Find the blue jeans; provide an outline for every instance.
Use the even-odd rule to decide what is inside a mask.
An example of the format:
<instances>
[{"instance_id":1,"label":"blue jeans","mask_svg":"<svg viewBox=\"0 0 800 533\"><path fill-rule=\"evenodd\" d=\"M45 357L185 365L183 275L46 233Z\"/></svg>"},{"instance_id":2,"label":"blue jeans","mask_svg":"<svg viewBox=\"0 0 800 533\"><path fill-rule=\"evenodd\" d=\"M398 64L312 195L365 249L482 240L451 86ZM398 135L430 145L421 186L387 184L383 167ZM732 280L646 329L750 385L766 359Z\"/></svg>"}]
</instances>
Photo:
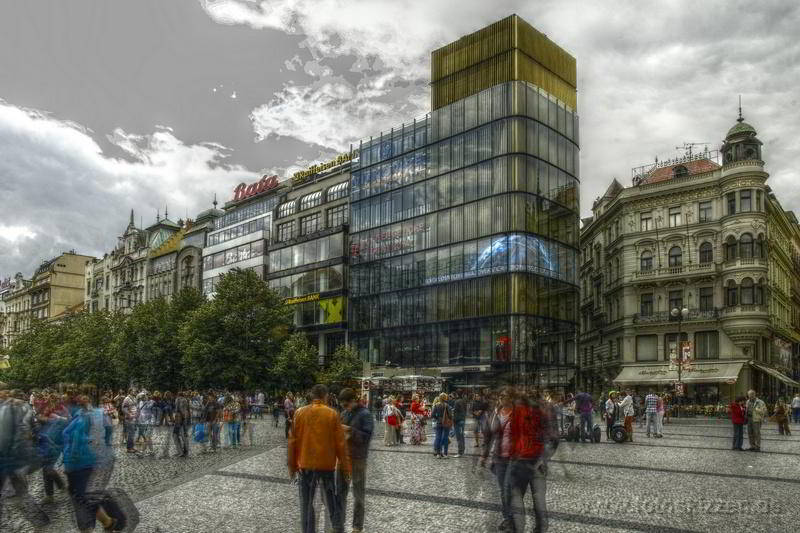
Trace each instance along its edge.
<instances>
[{"instance_id":1,"label":"blue jeans","mask_svg":"<svg viewBox=\"0 0 800 533\"><path fill-rule=\"evenodd\" d=\"M536 521L535 532L547 530L548 523L546 503L546 465L540 465L537 459L516 459L509 464L506 478L510 499L510 505L516 532L525 532L525 523L526 513L524 507L524 497L529 485L532 490L534 513Z\"/></svg>"},{"instance_id":2,"label":"blue jeans","mask_svg":"<svg viewBox=\"0 0 800 533\"><path fill-rule=\"evenodd\" d=\"M104 434L104 441L106 446L111 446L112 442L113 426L107 425L109 426L104 426L105 433Z\"/></svg>"},{"instance_id":3,"label":"blue jeans","mask_svg":"<svg viewBox=\"0 0 800 533\"><path fill-rule=\"evenodd\" d=\"M454 422L455 437L457 441L458 447L458 454L462 456L465 452L465 437L464 433L465 425L465 420L460 420Z\"/></svg>"},{"instance_id":4,"label":"blue jeans","mask_svg":"<svg viewBox=\"0 0 800 533\"><path fill-rule=\"evenodd\" d=\"M646 412L646 431L648 436L652 435L651 434L651 425L653 428L653 434L658 434L659 430L657 420L657 412Z\"/></svg>"},{"instance_id":5,"label":"blue jeans","mask_svg":"<svg viewBox=\"0 0 800 533\"><path fill-rule=\"evenodd\" d=\"M340 512L340 507L336 493L334 471L312 471L306 470L298 473L299 481L299 489L301 509L301 533L315 533L316 520L314 506L314 495L318 484L322 481L322 492L325 506L328 511L330 522L335 533L343 533L343 518Z\"/></svg>"},{"instance_id":6,"label":"blue jeans","mask_svg":"<svg viewBox=\"0 0 800 533\"><path fill-rule=\"evenodd\" d=\"M733 424L734 431L733 438L733 449L741 449L743 445L744 424Z\"/></svg>"},{"instance_id":7,"label":"blue jeans","mask_svg":"<svg viewBox=\"0 0 800 533\"><path fill-rule=\"evenodd\" d=\"M449 432L450 428L446 428L441 425L437 423L435 430L434 449L436 454L448 455L449 439Z\"/></svg>"},{"instance_id":8,"label":"blue jeans","mask_svg":"<svg viewBox=\"0 0 800 533\"><path fill-rule=\"evenodd\" d=\"M511 504L510 483L507 479L508 468L510 463L508 458L495 457L492 465L492 469L498 484L500 492L502 515L504 519L513 522L513 516L511 508Z\"/></svg>"},{"instance_id":9,"label":"blue jeans","mask_svg":"<svg viewBox=\"0 0 800 533\"><path fill-rule=\"evenodd\" d=\"M134 442L136 430L136 424L132 421L124 421L123 424L124 431L126 435L126 443L128 451L134 450Z\"/></svg>"},{"instance_id":10,"label":"blue jeans","mask_svg":"<svg viewBox=\"0 0 800 533\"><path fill-rule=\"evenodd\" d=\"M592 429L593 423L593 414L591 411L587 413L581 413L580 416L581 432L581 436L591 436Z\"/></svg>"},{"instance_id":11,"label":"blue jeans","mask_svg":"<svg viewBox=\"0 0 800 533\"><path fill-rule=\"evenodd\" d=\"M793 408L793 414L794 422L796 423L800 423L800 408Z\"/></svg>"},{"instance_id":12,"label":"blue jeans","mask_svg":"<svg viewBox=\"0 0 800 533\"><path fill-rule=\"evenodd\" d=\"M234 422L228 422L228 436L230 445L235 446L240 444L240 422L236 421Z\"/></svg>"}]
</instances>

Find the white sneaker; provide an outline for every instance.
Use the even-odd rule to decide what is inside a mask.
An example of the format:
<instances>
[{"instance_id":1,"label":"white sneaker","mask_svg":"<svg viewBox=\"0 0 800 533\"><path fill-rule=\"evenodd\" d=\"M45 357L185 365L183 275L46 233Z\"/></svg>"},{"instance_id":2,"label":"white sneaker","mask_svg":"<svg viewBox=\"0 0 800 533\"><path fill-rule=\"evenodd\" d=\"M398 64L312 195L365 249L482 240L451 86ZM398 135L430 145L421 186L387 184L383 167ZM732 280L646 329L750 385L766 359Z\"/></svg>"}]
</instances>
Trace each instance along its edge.
<instances>
[{"instance_id":1,"label":"white sneaker","mask_svg":"<svg viewBox=\"0 0 800 533\"><path fill-rule=\"evenodd\" d=\"M456 458L458 458L462 455L458 454L455 454L451 457Z\"/></svg>"}]
</instances>

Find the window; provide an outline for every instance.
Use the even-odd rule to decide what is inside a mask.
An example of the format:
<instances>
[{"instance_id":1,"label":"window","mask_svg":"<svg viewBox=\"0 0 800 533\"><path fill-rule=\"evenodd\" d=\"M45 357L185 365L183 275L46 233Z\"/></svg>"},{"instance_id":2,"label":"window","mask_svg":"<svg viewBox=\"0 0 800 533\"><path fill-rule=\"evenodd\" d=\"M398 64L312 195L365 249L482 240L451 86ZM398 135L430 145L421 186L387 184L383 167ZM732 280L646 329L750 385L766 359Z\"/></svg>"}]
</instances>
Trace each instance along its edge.
<instances>
[{"instance_id":1,"label":"window","mask_svg":"<svg viewBox=\"0 0 800 533\"><path fill-rule=\"evenodd\" d=\"M743 279L741 285L741 305L754 305L754 283L752 279L748 277Z\"/></svg>"},{"instance_id":2,"label":"window","mask_svg":"<svg viewBox=\"0 0 800 533\"><path fill-rule=\"evenodd\" d=\"M326 198L328 202L344 198L348 195L349 182L341 182L343 183L336 184L330 187L327 191Z\"/></svg>"},{"instance_id":3,"label":"window","mask_svg":"<svg viewBox=\"0 0 800 533\"><path fill-rule=\"evenodd\" d=\"M703 331L695 333L695 352L694 357L697 359L719 359L718 342L718 333L715 331Z\"/></svg>"},{"instance_id":4,"label":"window","mask_svg":"<svg viewBox=\"0 0 800 533\"><path fill-rule=\"evenodd\" d=\"M657 335L640 335L636 337L636 357L637 361L657 361L658 359L657 345L658 339Z\"/></svg>"},{"instance_id":5,"label":"window","mask_svg":"<svg viewBox=\"0 0 800 533\"><path fill-rule=\"evenodd\" d=\"M284 242L294 237L295 228L294 230L295 222L291 221L286 223L278 225L278 233L277 238L278 242Z\"/></svg>"},{"instance_id":6,"label":"window","mask_svg":"<svg viewBox=\"0 0 800 533\"><path fill-rule=\"evenodd\" d=\"M327 210L327 222L326 227L331 228L340 226L348 221L348 204L344 204Z\"/></svg>"},{"instance_id":7,"label":"window","mask_svg":"<svg viewBox=\"0 0 800 533\"><path fill-rule=\"evenodd\" d=\"M753 258L754 246L752 234L745 233L741 236L739 245L740 247L740 258Z\"/></svg>"},{"instance_id":8,"label":"window","mask_svg":"<svg viewBox=\"0 0 800 533\"><path fill-rule=\"evenodd\" d=\"M664 335L664 346L665 354L668 359L677 358L678 349L677 342L678 337L677 333L669 333ZM684 342L688 341L688 334L682 331L681 336L681 341Z\"/></svg>"},{"instance_id":9,"label":"window","mask_svg":"<svg viewBox=\"0 0 800 533\"><path fill-rule=\"evenodd\" d=\"M674 178L678 178L686 176L689 174L688 170L684 165L680 165L673 168L673 176Z\"/></svg>"},{"instance_id":10,"label":"window","mask_svg":"<svg viewBox=\"0 0 800 533\"><path fill-rule=\"evenodd\" d=\"M652 212L643 212L640 216L640 231L648 231L653 229Z\"/></svg>"},{"instance_id":11,"label":"window","mask_svg":"<svg viewBox=\"0 0 800 533\"><path fill-rule=\"evenodd\" d=\"M677 227L681 225L681 209L678 205L678 207L669 207L669 223L670 227Z\"/></svg>"},{"instance_id":12,"label":"window","mask_svg":"<svg viewBox=\"0 0 800 533\"><path fill-rule=\"evenodd\" d=\"M641 316L653 316L653 294L651 293L641 294L640 312Z\"/></svg>"},{"instance_id":13,"label":"window","mask_svg":"<svg viewBox=\"0 0 800 533\"><path fill-rule=\"evenodd\" d=\"M316 207L322 203L322 191L318 191L304 196L300 200L300 211Z\"/></svg>"},{"instance_id":14,"label":"window","mask_svg":"<svg viewBox=\"0 0 800 533\"><path fill-rule=\"evenodd\" d=\"M653 267L653 256L652 252L648 251L643 251L640 257L640 271L651 271Z\"/></svg>"},{"instance_id":15,"label":"window","mask_svg":"<svg viewBox=\"0 0 800 533\"><path fill-rule=\"evenodd\" d=\"M319 211L314 213L300 218L300 235L307 235L316 231L320 230L320 215Z\"/></svg>"},{"instance_id":16,"label":"window","mask_svg":"<svg viewBox=\"0 0 800 533\"><path fill-rule=\"evenodd\" d=\"M673 246L669 251L669 267L678 267L682 265L682 249L678 246Z\"/></svg>"},{"instance_id":17,"label":"window","mask_svg":"<svg viewBox=\"0 0 800 533\"><path fill-rule=\"evenodd\" d=\"M683 308L683 304L682 300L683 296L683 290L673 290L669 292L669 310L677 309L680 310Z\"/></svg>"},{"instance_id":18,"label":"window","mask_svg":"<svg viewBox=\"0 0 800 533\"><path fill-rule=\"evenodd\" d=\"M291 200L282 204L278 207L278 218L283 218L292 215L295 211L297 205L295 200Z\"/></svg>"},{"instance_id":19,"label":"window","mask_svg":"<svg viewBox=\"0 0 800 533\"><path fill-rule=\"evenodd\" d=\"M714 287L700 287L700 311L714 311Z\"/></svg>"},{"instance_id":20,"label":"window","mask_svg":"<svg viewBox=\"0 0 800 533\"><path fill-rule=\"evenodd\" d=\"M758 238L755 242L754 257L759 258L764 258L764 247L763 234L759 234Z\"/></svg>"},{"instance_id":21,"label":"window","mask_svg":"<svg viewBox=\"0 0 800 533\"><path fill-rule=\"evenodd\" d=\"M741 190L740 193L740 212L747 212L751 211L752 205L751 207L752 194L752 190Z\"/></svg>"},{"instance_id":22,"label":"window","mask_svg":"<svg viewBox=\"0 0 800 533\"><path fill-rule=\"evenodd\" d=\"M755 305L764 305L764 282L763 278L758 281L760 282L755 286Z\"/></svg>"},{"instance_id":23,"label":"window","mask_svg":"<svg viewBox=\"0 0 800 533\"><path fill-rule=\"evenodd\" d=\"M738 288L733 280L728 280L726 287L726 298L725 300L726 306L731 307L738 305Z\"/></svg>"},{"instance_id":24,"label":"window","mask_svg":"<svg viewBox=\"0 0 800 533\"><path fill-rule=\"evenodd\" d=\"M699 251L699 260L700 264L707 264L713 262L713 245L709 242L705 242L700 245Z\"/></svg>"},{"instance_id":25,"label":"window","mask_svg":"<svg viewBox=\"0 0 800 533\"><path fill-rule=\"evenodd\" d=\"M729 236L726 240L725 247L725 261L732 261L736 259L737 255L737 244L736 240L733 236Z\"/></svg>"},{"instance_id":26,"label":"window","mask_svg":"<svg viewBox=\"0 0 800 533\"><path fill-rule=\"evenodd\" d=\"M735 193L729 193L726 195L727 203L727 214L732 215L736 213L736 198Z\"/></svg>"},{"instance_id":27,"label":"window","mask_svg":"<svg viewBox=\"0 0 800 533\"><path fill-rule=\"evenodd\" d=\"M699 222L707 222L712 220L712 202L710 201L699 202Z\"/></svg>"},{"instance_id":28,"label":"window","mask_svg":"<svg viewBox=\"0 0 800 533\"><path fill-rule=\"evenodd\" d=\"M760 212L761 210L762 212L762 193L760 190L756 190L756 201L755 210Z\"/></svg>"}]
</instances>

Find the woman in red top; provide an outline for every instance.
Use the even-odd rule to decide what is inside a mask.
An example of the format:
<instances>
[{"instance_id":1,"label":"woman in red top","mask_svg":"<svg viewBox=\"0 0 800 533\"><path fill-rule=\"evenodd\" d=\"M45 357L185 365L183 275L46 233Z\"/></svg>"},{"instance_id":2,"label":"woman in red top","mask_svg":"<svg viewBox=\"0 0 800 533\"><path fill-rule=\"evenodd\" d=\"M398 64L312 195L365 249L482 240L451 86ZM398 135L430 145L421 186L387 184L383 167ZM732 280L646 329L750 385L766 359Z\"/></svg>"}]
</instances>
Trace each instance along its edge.
<instances>
[{"instance_id":1,"label":"woman in red top","mask_svg":"<svg viewBox=\"0 0 800 533\"><path fill-rule=\"evenodd\" d=\"M424 420L425 411L419 399L418 393L412 394L412 400L410 409L411 415L411 434L410 436L412 445L419 445L425 440L423 418Z\"/></svg>"},{"instance_id":2,"label":"woman in red top","mask_svg":"<svg viewBox=\"0 0 800 533\"><path fill-rule=\"evenodd\" d=\"M732 450L742 451L743 441L743 429L746 421L745 402L745 396L740 396L730 405L730 414L734 429Z\"/></svg>"}]
</instances>

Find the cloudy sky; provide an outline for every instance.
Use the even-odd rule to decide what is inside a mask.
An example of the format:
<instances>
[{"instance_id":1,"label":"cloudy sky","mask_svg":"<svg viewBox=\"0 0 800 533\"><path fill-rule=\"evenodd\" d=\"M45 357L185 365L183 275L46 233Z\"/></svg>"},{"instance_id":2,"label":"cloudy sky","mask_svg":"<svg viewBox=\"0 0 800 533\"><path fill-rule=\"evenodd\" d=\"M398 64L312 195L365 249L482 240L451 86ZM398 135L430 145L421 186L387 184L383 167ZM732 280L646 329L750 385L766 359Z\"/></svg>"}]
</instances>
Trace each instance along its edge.
<instances>
[{"instance_id":1,"label":"cloudy sky","mask_svg":"<svg viewBox=\"0 0 800 533\"><path fill-rule=\"evenodd\" d=\"M138 0L134 2L102 2L95 0L3 2L0 17L0 277L21 271L28 277L41 260L70 249L97 256L113 247L132 207L146 227L168 206L172 220L209 208L214 194L228 200L235 185L269 169L282 175L347 148L350 143L428 111L429 51L512 13L518 13L577 58L581 125L582 201L583 215L614 176L629 184L632 166L682 154L674 148L685 142L708 142L715 149L736 118L737 96L742 94L745 117L760 133L771 184L786 208L800 210L800 171L792 156L799 156L800 8L796 2L680 1L606 1L274 0Z\"/></svg>"}]
</instances>

